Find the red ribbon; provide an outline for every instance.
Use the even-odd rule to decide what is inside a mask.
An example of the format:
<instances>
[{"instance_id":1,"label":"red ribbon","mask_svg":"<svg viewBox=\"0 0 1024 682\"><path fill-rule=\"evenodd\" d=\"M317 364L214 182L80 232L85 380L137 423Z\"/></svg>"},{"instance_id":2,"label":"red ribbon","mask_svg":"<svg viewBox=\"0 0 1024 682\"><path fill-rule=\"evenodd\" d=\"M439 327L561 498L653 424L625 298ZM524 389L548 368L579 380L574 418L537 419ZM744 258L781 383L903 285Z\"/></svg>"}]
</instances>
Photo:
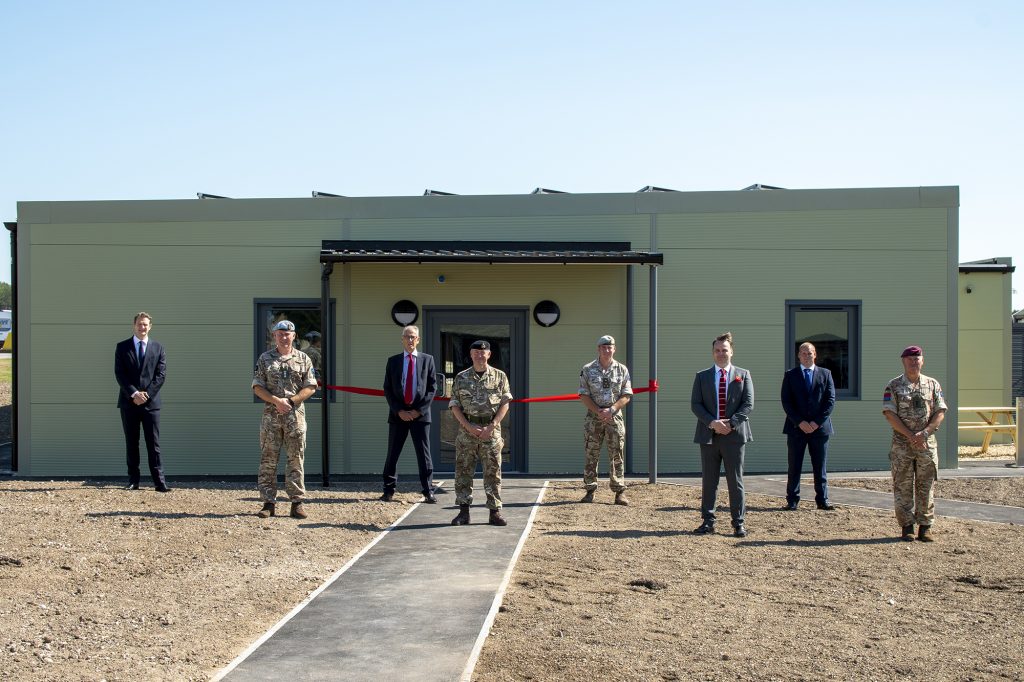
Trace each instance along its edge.
<instances>
[{"instance_id":1,"label":"red ribbon","mask_svg":"<svg viewBox=\"0 0 1024 682\"><path fill-rule=\"evenodd\" d=\"M318 384L324 388L339 391L364 395L377 396L384 396L384 391L381 389L374 389L350 386L343 386ZM552 402L561 401L579 400L579 394L564 394L562 395L557 395L529 398L514 399L510 402L519 403ZM658 391L658 383L656 379L650 379L647 388L637 388L633 390L635 394ZM451 397L437 396L432 400L440 402L445 401L450 401Z\"/></svg>"}]
</instances>

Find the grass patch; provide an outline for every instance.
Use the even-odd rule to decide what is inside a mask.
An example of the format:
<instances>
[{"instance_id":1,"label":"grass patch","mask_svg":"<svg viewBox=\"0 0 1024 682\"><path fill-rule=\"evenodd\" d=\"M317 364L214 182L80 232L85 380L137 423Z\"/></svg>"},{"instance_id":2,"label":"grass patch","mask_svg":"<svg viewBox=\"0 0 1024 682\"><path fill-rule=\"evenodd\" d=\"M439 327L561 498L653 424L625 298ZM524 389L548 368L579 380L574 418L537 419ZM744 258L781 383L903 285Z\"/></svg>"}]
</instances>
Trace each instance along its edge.
<instances>
[{"instance_id":1,"label":"grass patch","mask_svg":"<svg viewBox=\"0 0 1024 682\"><path fill-rule=\"evenodd\" d=\"M0 360L0 384L4 383L9 384L12 382L12 362L8 361L4 362Z\"/></svg>"}]
</instances>

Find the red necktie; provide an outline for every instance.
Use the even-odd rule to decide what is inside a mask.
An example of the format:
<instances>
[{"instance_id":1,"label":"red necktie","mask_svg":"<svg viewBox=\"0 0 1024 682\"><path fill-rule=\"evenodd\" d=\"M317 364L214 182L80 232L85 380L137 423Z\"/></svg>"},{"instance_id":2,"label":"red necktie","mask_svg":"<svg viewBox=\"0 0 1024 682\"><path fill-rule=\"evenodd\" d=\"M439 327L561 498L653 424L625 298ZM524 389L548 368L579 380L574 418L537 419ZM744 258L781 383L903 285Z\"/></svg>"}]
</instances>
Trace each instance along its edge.
<instances>
[{"instance_id":1,"label":"red necktie","mask_svg":"<svg viewBox=\"0 0 1024 682\"><path fill-rule=\"evenodd\" d=\"M718 418L722 420L726 419L726 370L721 368L718 386Z\"/></svg>"},{"instance_id":2,"label":"red necktie","mask_svg":"<svg viewBox=\"0 0 1024 682\"><path fill-rule=\"evenodd\" d=\"M408 357L407 370L404 393L404 400L407 405L411 405L413 398L414 370L415 360L415 356L409 353Z\"/></svg>"}]
</instances>

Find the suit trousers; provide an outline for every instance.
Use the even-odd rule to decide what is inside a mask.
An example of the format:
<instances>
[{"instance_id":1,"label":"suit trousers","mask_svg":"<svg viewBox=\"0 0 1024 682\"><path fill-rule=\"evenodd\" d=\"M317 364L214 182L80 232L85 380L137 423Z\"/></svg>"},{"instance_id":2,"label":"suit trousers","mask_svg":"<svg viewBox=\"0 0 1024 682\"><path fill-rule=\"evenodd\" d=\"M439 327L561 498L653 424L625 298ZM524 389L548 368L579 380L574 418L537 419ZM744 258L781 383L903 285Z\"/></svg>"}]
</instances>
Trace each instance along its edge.
<instances>
[{"instance_id":1,"label":"suit trousers","mask_svg":"<svg viewBox=\"0 0 1024 682\"><path fill-rule=\"evenodd\" d=\"M433 490L432 475L433 471L429 440L430 422L415 421L407 422L389 422L388 450L383 473L384 492L394 492L397 485L397 464L407 438L411 433L416 457L421 488L425 494Z\"/></svg>"},{"instance_id":2,"label":"suit trousers","mask_svg":"<svg viewBox=\"0 0 1024 682\"><path fill-rule=\"evenodd\" d=\"M150 410L134 405L129 405L120 409L126 444L126 452L129 482L135 485L139 484L141 476L140 465L140 428L146 444L149 470L154 483L158 488L165 485L160 454L159 437L160 410Z\"/></svg>"},{"instance_id":3,"label":"suit trousers","mask_svg":"<svg viewBox=\"0 0 1024 682\"><path fill-rule=\"evenodd\" d=\"M814 478L815 500L818 505L828 504L827 474L826 469L828 444L829 436L822 434L806 434L800 432L787 434L788 458L788 476L786 496L787 502L791 504L799 501L801 487L800 483L805 449L809 451Z\"/></svg>"},{"instance_id":4,"label":"suit trousers","mask_svg":"<svg viewBox=\"0 0 1024 682\"><path fill-rule=\"evenodd\" d=\"M701 444L702 484L701 511L703 521L714 523L718 488L722 467L724 463L729 494L730 512L733 528L743 524L745 515L745 504L743 478L744 445L733 442L725 442L722 436L714 435L711 445Z\"/></svg>"}]
</instances>

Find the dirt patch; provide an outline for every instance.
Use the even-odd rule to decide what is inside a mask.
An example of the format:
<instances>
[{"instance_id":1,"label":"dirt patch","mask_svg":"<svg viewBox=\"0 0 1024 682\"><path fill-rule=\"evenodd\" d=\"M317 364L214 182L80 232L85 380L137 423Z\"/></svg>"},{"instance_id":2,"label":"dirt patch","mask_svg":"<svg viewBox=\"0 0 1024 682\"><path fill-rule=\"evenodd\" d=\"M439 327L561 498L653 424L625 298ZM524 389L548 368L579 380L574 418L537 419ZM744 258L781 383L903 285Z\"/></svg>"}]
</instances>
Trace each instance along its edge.
<instances>
[{"instance_id":1,"label":"dirt patch","mask_svg":"<svg viewBox=\"0 0 1024 682\"><path fill-rule=\"evenodd\" d=\"M1013 460L1016 456L1016 447L1012 444L999 444L997 445L990 445L986 453L982 453L980 446L966 446L962 445L958 447L958 455L959 459L978 460L1003 459L1008 460Z\"/></svg>"},{"instance_id":2,"label":"dirt patch","mask_svg":"<svg viewBox=\"0 0 1024 682\"><path fill-rule=\"evenodd\" d=\"M1007 478L959 478L939 479L936 484L935 496L940 498L1020 507L1024 507L1024 478L1020 477ZM892 493L892 482L890 478L875 477L871 478L830 478L829 487L855 488Z\"/></svg>"},{"instance_id":3,"label":"dirt patch","mask_svg":"<svg viewBox=\"0 0 1024 682\"><path fill-rule=\"evenodd\" d=\"M699 488L641 484L630 488L631 508L614 507L607 492L602 504L578 505L579 485L559 484L548 492L473 676L479 680L737 680L848 679L1024 679L1020 653L1024 637L1024 580L1018 577L1024 554L1022 528L945 519L936 526L935 544L899 542L892 512L844 507L835 512L781 512L777 498L748 496L750 536L742 540L722 534L702 538L689 532L699 524Z\"/></svg>"},{"instance_id":4,"label":"dirt patch","mask_svg":"<svg viewBox=\"0 0 1024 682\"><path fill-rule=\"evenodd\" d=\"M0 665L4 680L205 680L222 668L405 511L419 495L398 495L406 504L389 504L373 501L379 494L379 485L342 484L327 491L311 487L307 521L278 516L264 521L253 516L260 506L253 484L175 484L171 494L161 495L151 489L127 492L108 483L0 481L0 518L3 524L0 563ZM287 504L278 504L278 510L287 513Z\"/></svg>"},{"instance_id":5,"label":"dirt patch","mask_svg":"<svg viewBox=\"0 0 1024 682\"><path fill-rule=\"evenodd\" d=\"M749 538L697 537L699 490L691 486L631 485L631 507L615 507L607 490L598 491L598 504L582 505L579 484L559 483L548 491L474 675L477 680L552 680L993 679L1024 679L1019 652L1024 641L1024 585L1019 568L1024 559L1021 527L941 519L934 544L898 542L892 512L845 507L835 512L781 512L778 499L750 495ZM179 484L169 496L146 490L129 493L106 483L0 481L0 517L4 523L0 557L0 667L6 680L203 680L229 662L418 499L418 494L399 494L405 504L378 503L378 485L341 484L327 491L311 487L310 519L255 519L259 504L251 485Z\"/></svg>"}]
</instances>

